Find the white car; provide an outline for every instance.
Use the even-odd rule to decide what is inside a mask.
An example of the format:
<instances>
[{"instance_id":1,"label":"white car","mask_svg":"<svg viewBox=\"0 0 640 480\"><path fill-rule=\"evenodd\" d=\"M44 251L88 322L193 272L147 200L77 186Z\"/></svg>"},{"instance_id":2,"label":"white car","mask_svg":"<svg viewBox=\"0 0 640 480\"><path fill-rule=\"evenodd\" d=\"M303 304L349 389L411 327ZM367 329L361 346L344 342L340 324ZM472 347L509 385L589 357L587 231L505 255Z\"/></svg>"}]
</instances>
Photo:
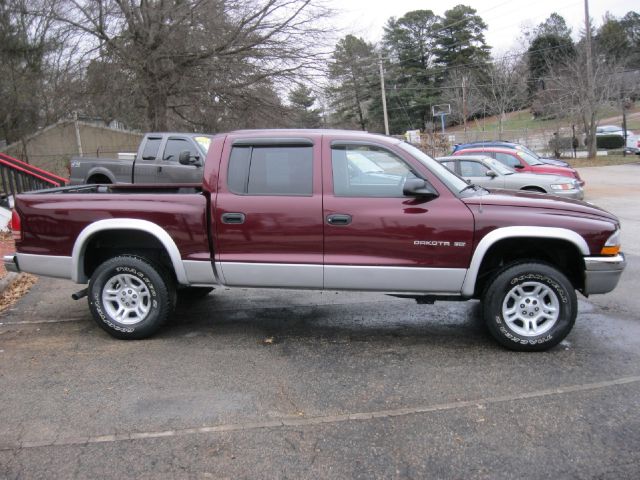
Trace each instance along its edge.
<instances>
[{"instance_id":1,"label":"white car","mask_svg":"<svg viewBox=\"0 0 640 480\"><path fill-rule=\"evenodd\" d=\"M613 125L601 125L596 128L596 136L613 135L619 135L624 137L624 132L623 128ZM640 137L633 132L627 129L627 136L626 147L627 151L630 151L637 154L640 154Z\"/></svg>"}]
</instances>

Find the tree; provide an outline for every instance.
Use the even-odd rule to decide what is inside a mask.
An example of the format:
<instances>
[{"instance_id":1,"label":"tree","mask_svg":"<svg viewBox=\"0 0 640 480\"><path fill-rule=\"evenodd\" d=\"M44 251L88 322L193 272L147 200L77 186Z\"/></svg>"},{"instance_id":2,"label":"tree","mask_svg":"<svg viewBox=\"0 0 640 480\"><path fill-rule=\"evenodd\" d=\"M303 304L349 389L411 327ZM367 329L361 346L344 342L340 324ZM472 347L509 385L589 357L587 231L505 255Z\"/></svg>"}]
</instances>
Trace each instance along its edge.
<instances>
[{"instance_id":1,"label":"tree","mask_svg":"<svg viewBox=\"0 0 640 480\"><path fill-rule=\"evenodd\" d=\"M257 98L276 83L287 81L317 67L317 47L324 32L317 21L327 12L308 0L154 0L139 2L120 0L49 0L46 8L31 10L35 16L51 16L59 24L70 28L79 36L94 39L85 53L103 58L122 69L122 73L130 80L131 89L144 103L147 129L166 130L171 122L200 123L209 116L201 111L211 106L225 116L228 106L241 105L249 98ZM193 113L200 118L191 122ZM227 108L220 107L224 98Z\"/></svg>"},{"instance_id":2,"label":"tree","mask_svg":"<svg viewBox=\"0 0 640 480\"><path fill-rule=\"evenodd\" d=\"M599 52L626 64L629 68L636 68L640 67L640 14L633 12L629 12L619 20L607 13L603 19L603 23L598 30L594 40Z\"/></svg>"},{"instance_id":3,"label":"tree","mask_svg":"<svg viewBox=\"0 0 640 480\"><path fill-rule=\"evenodd\" d=\"M586 52L582 43L576 55L570 55L560 61L548 66L546 97L549 103L556 110L557 114L582 124L587 141L589 157L594 158L596 154L596 139L595 135L599 117L607 107L618 102L620 89L624 68L614 60L600 55L593 55L592 62L593 74L592 81L588 82L588 75L585 58Z\"/></svg>"},{"instance_id":4,"label":"tree","mask_svg":"<svg viewBox=\"0 0 640 480\"><path fill-rule=\"evenodd\" d=\"M292 110L291 114L293 125L298 128L319 128L321 124L321 120L319 110L312 108L316 101L316 97L314 97L311 90L306 86L301 84L289 93L289 100Z\"/></svg>"},{"instance_id":5,"label":"tree","mask_svg":"<svg viewBox=\"0 0 640 480\"><path fill-rule=\"evenodd\" d=\"M25 13L25 4L21 1L12 1L0 0L0 98L0 138L10 143L35 130L40 124L41 110L38 98L43 89L45 70L45 57L52 47L48 40L48 25L29 18Z\"/></svg>"},{"instance_id":6,"label":"tree","mask_svg":"<svg viewBox=\"0 0 640 480\"><path fill-rule=\"evenodd\" d=\"M337 124L343 126L357 125L361 130L366 130L369 123L369 117L367 111L367 103L371 100L372 79L376 74L376 58L373 45L360 38L351 35L347 35L337 43L333 55L333 59L329 66L329 77L333 84L327 91L335 114Z\"/></svg>"},{"instance_id":7,"label":"tree","mask_svg":"<svg viewBox=\"0 0 640 480\"><path fill-rule=\"evenodd\" d=\"M431 115L431 105L436 103L439 93L434 67L435 59L434 53L437 47L437 28L440 18L430 10L418 10L409 12L399 19L390 18L384 29L383 44L389 58L385 67L389 77L387 81L388 91L388 104L400 115L391 115L390 126L392 131L403 131L409 128L424 128Z\"/></svg>"},{"instance_id":8,"label":"tree","mask_svg":"<svg viewBox=\"0 0 640 480\"><path fill-rule=\"evenodd\" d=\"M552 13L548 19L537 27L530 35L532 39L527 52L529 71L528 83L530 96L533 97L537 91L545 89L544 77L548 72L550 68L575 56L576 53L574 44L571 38L571 30L567 27L566 22L563 17L556 13Z\"/></svg>"},{"instance_id":9,"label":"tree","mask_svg":"<svg viewBox=\"0 0 640 480\"><path fill-rule=\"evenodd\" d=\"M512 55L506 55L492 62L487 72L486 79L487 83L483 88L483 92L486 100L486 104L490 106L487 113L498 115L499 123L499 138L502 138L503 128L503 123L506 113L519 109L526 103L527 98L526 67L521 60Z\"/></svg>"},{"instance_id":10,"label":"tree","mask_svg":"<svg viewBox=\"0 0 640 480\"><path fill-rule=\"evenodd\" d=\"M458 5L451 9L446 11L438 27L438 46L436 50L437 60L439 64L448 68L465 66L483 70L486 66L490 57L490 48L486 43L484 35L487 26L475 9L465 5Z\"/></svg>"}]
</instances>

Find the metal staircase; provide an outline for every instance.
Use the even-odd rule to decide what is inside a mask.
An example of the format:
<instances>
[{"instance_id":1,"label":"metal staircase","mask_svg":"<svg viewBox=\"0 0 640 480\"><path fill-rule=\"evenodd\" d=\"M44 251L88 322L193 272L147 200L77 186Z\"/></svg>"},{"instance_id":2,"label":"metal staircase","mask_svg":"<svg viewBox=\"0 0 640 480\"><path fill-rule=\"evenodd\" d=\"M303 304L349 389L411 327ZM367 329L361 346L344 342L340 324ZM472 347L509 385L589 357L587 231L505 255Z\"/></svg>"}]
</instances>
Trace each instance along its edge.
<instances>
[{"instance_id":1,"label":"metal staircase","mask_svg":"<svg viewBox=\"0 0 640 480\"><path fill-rule=\"evenodd\" d=\"M0 186L2 190L2 197L13 196L21 192L63 186L68 183L68 179L65 179L45 170L38 168L32 165L4 154L0 152Z\"/></svg>"}]
</instances>

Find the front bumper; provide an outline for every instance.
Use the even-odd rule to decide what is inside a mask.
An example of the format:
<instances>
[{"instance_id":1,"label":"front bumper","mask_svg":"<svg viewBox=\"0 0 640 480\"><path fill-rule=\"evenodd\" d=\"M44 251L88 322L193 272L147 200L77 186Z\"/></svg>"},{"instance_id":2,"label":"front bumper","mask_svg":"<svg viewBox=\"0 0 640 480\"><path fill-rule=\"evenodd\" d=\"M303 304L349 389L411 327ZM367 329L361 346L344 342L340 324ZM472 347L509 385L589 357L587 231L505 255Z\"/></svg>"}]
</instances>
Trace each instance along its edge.
<instances>
[{"instance_id":1,"label":"front bumper","mask_svg":"<svg viewBox=\"0 0 640 480\"><path fill-rule=\"evenodd\" d=\"M17 256L15 254L11 254L9 255L5 255L3 258L6 271L10 272L19 273L20 271L17 260Z\"/></svg>"},{"instance_id":2,"label":"front bumper","mask_svg":"<svg viewBox=\"0 0 640 480\"><path fill-rule=\"evenodd\" d=\"M579 200L584 200L584 190L580 188L581 189L565 190L550 190L550 194L558 196L564 198Z\"/></svg>"},{"instance_id":3,"label":"front bumper","mask_svg":"<svg viewBox=\"0 0 640 480\"><path fill-rule=\"evenodd\" d=\"M584 295L608 293L613 290L618 283L621 275L626 266L626 260L623 254L621 253L612 257L585 257L585 282Z\"/></svg>"}]
</instances>

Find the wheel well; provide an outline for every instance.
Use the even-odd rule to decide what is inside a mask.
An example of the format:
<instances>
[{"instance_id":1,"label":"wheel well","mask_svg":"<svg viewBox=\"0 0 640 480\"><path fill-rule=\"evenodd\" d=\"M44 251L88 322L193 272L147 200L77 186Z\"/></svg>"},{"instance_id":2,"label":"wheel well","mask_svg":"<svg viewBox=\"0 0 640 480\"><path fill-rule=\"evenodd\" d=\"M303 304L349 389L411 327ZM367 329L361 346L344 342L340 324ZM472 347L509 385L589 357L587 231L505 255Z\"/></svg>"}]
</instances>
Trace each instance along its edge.
<instances>
[{"instance_id":1,"label":"wheel well","mask_svg":"<svg viewBox=\"0 0 640 480\"><path fill-rule=\"evenodd\" d=\"M92 174L87 181L88 184L112 184L111 179L107 176L103 174Z\"/></svg>"},{"instance_id":2,"label":"wheel well","mask_svg":"<svg viewBox=\"0 0 640 480\"><path fill-rule=\"evenodd\" d=\"M574 244L565 240L541 238L508 238L497 242L486 252L480 267L475 287L474 297L479 297L483 292L488 281L493 277L496 272L506 265L523 260L544 262L556 268L568 277L575 289L580 290L584 288L584 266L582 254Z\"/></svg>"},{"instance_id":3,"label":"wheel well","mask_svg":"<svg viewBox=\"0 0 640 480\"><path fill-rule=\"evenodd\" d=\"M546 193L546 192L543 188L535 186L524 186L526 187L522 187L521 190L528 191L532 191L537 192Z\"/></svg>"},{"instance_id":4,"label":"wheel well","mask_svg":"<svg viewBox=\"0 0 640 480\"><path fill-rule=\"evenodd\" d=\"M123 254L140 256L159 264L165 267L175 280L175 274L172 262L163 244L153 235L144 231L132 230L109 230L96 233L87 242L82 261L86 277L90 278L98 266L110 258Z\"/></svg>"}]
</instances>

